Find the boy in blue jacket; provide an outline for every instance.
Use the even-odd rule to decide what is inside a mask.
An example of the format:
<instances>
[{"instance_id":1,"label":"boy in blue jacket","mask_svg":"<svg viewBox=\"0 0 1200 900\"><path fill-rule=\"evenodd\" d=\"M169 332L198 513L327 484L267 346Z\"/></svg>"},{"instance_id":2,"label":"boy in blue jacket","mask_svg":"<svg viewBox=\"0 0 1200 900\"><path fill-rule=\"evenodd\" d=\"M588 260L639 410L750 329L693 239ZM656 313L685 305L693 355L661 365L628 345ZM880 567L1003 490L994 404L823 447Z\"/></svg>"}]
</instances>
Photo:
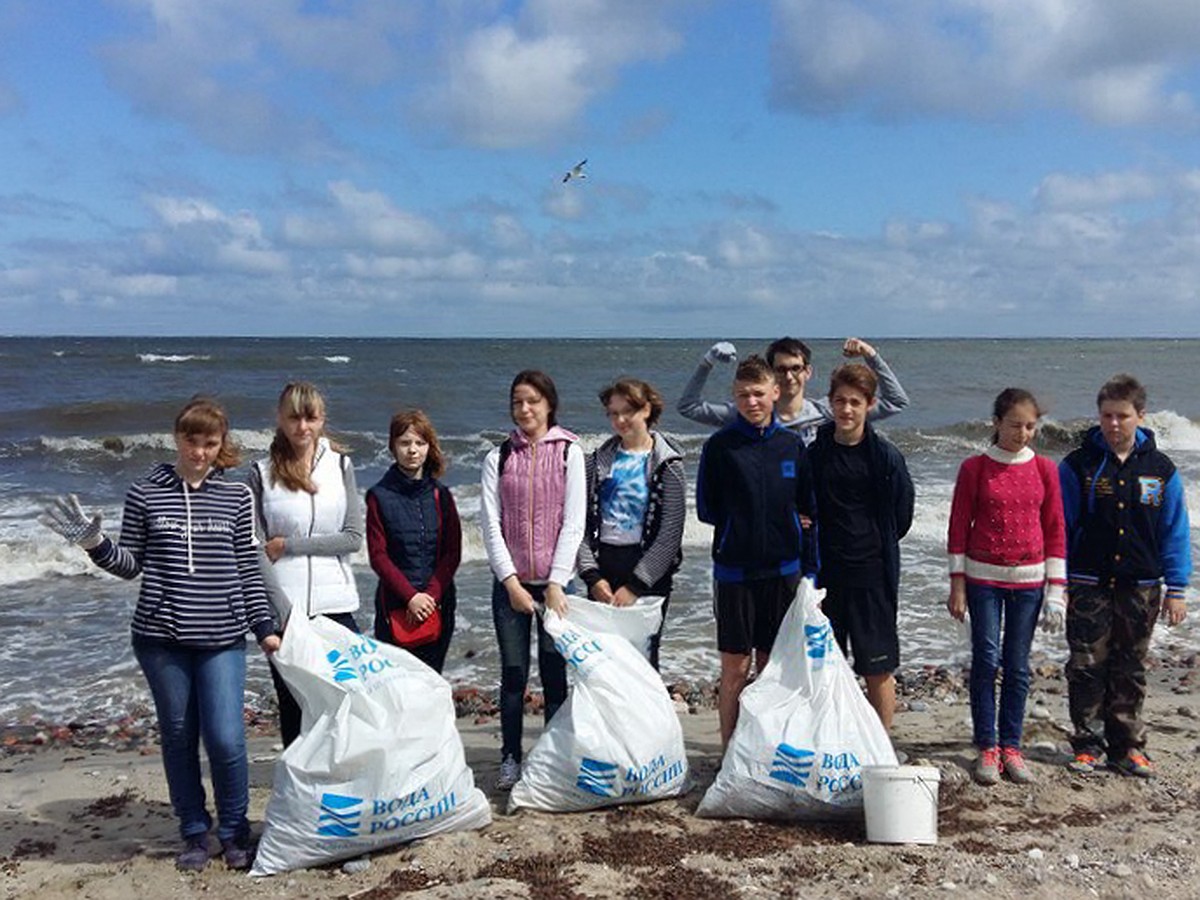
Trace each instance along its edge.
<instances>
[{"instance_id":1,"label":"boy in blue jacket","mask_svg":"<svg viewBox=\"0 0 1200 900\"><path fill-rule=\"evenodd\" d=\"M781 622L803 574L812 574L816 566L800 521L813 515L813 492L802 439L780 425L773 409L781 391L771 368L763 358L753 355L738 365L732 390L738 417L707 440L701 455L697 483L697 509L700 520L714 526L712 550L715 585L714 605L721 662L718 708L722 745L727 746L737 721L739 695L747 682L752 662L760 673L766 665Z\"/></svg>"},{"instance_id":2,"label":"boy in blue jacket","mask_svg":"<svg viewBox=\"0 0 1200 900\"><path fill-rule=\"evenodd\" d=\"M1145 664L1152 630L1161 610L1172 627L1182 622L1186 614L1184 596L1191 572L1190 530L1182 481L1172 461L1156 448L1154 433L1142 426L1146 405L1146 390L1134 377L1121 373L1104 384L1098 394L1099 424L1088 431L1081 445L1064 459L1059 468L1068 540L1068 603L1066 631L1070 652L1066 670L1075 757L1067 766L1077 773L1090 774L1106 755L1109 767L1127 775L1149 778L1155 773L1145 753L1146 727L1141 715L1146 693Z\"/></svg>"}]
</instances>

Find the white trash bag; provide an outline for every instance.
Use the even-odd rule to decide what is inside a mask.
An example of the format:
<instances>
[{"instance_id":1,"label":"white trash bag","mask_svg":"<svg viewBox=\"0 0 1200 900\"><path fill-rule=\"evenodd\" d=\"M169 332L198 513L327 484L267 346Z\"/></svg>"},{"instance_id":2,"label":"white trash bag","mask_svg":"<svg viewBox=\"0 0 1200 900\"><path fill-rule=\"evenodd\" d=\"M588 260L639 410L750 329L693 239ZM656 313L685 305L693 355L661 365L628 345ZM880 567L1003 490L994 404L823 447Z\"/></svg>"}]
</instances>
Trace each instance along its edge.
<instances>
[{"instance_id":1,"label":"white trash bag","mask_svg":"<svg viewBox=\"0 0 1200 900\"><path fill-rule=\"evenodd\" d=\"M556 812L579 811L614 805L652 801L685 793L690 784L682 730L673 704L660 677L637 648L658 628L660 616L646 618L634 607L623 608L631 621L641 621L644 634L635 633L623 624L617 633L596 631L579 624L597 604L578 599L570 605L565 619L546 609L542 621L573 676L573 689L523 762L522 776L510 793L509 812L521 807Z\"/></svg>"},{"instance_id":2,"label":"white trash bag","mask_svg":"<svg viewBox=\"0 0 1200 900\"><path fill-rule=\"evenodd\" d=\"M804 577L783 620L766 669L741 693L739 718L719 772L696 811L699 816L800 820L836 819L863 814L862 768L876 765L898 765L887 731L859 688L856 677L834 639L831 626L819 605L825 594Z\"/></svg>"},{"instance_id":3,"label":"white trash bag","mask_svg":"<svg viewBox=\"0 0 1200 900\"><path fill-rule=\"evenodd\" d=\"M443 832L481 828L491 823L490 807L466 764L449 684L439 675L406 651L350 631L325 617L292 616L274 661L302 710L302 733L276 762L273 789L251 875L268 875L357 856L384 847Z\"/></svg>"},{"instance_id":4,"label":"white trash bag","mask_svg":"<svg viewBox=\"0 0 1200 900\"><path fill-rule=\"evenodd\" d=\"M623 607L582 599L577 600L573 597L568 609L567 620L571 623L593 632L618 635L630 641L645 657L649 657L651 639L661 624L664 598L660 596L641 596L632 605Z\"/></svg>"}]
</instances>

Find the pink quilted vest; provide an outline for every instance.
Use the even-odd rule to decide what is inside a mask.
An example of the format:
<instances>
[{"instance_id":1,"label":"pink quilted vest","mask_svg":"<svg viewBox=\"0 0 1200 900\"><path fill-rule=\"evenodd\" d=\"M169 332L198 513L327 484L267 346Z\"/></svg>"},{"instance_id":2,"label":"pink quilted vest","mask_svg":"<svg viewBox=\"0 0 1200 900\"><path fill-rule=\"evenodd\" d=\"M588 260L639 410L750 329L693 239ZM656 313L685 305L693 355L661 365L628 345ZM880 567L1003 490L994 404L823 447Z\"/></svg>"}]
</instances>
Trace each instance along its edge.
<instances>
[{"instance_id":1,"label":"pink quilted vest","mask_svg":"<svg viewBox=\"0 0 1200 900\"><path fill-rule=\"evenodd\" d=\"M501 531L520 580L527 583L548 581L555 548L563 521L566 473L566 454L569 444L579 440L575 434L555 425L535 445L518 429L509 434L512 448L505 461L499 484L501 507Z\"/></svg>"}]
</instances>

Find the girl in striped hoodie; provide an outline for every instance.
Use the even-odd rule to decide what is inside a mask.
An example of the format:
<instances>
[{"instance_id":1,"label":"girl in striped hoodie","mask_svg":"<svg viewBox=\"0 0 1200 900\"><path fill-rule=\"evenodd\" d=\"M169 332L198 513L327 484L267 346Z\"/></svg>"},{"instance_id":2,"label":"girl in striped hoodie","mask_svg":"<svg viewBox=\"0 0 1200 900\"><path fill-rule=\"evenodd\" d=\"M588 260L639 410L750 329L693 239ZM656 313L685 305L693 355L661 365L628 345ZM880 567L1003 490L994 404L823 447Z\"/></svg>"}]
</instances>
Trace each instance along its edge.
<instances>
[{"instance_id":1,"label":"girl in striped hoodie","mask_svg":"<svg viewBox=\"0 0 1200 900\"><path fill-rule=\"evenodd\" d=\"M182 409L174 423L176 462L160 464L133 484L126 495L119 542L102 533L100 515L89 518L75 497L59 498L42 521L85 550L98 565L121 578L142 578L131 630L133 649L154 698L170 796L185 846L175 860L181 870L203 870L209 859L208 832L213 822L206 806L199 754L200 739L209 758L218 820L217 833L228 868L249 869L251 855L248 810L248 767L243 720L246 633L253 633L264 653L273 653L279 646L260 570L254 527L254 503L248 486L225 480L223 470L237 464L240 454L230 440L227 416L215 401L197 396Z\"/></svg>"}]
</instances>

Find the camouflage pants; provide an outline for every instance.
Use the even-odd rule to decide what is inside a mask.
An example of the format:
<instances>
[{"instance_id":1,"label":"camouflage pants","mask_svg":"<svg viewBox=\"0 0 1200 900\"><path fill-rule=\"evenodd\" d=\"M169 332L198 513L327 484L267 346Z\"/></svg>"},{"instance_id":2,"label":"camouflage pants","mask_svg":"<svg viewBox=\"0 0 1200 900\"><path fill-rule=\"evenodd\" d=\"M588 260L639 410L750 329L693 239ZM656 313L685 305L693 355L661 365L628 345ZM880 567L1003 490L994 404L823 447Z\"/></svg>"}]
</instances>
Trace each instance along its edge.
<instances>
[{"instance_id":1,"label":"camouflage pants","mask_svg":"<svg viewBox=\"0 0 1200 900\"><path fill-rule=\"evenodd\" d=\"M1071 740L1075 752L1117 759L1146 745L1146 727L1140 716L1146 695L1145 664L1150 638L1160 607L1161 589L1160 585L1102 587L1074 583L1070 584L1066 631L1070 654L1066 669L1070 714L1075 733Z\"/></svg>"}]
</instances>

